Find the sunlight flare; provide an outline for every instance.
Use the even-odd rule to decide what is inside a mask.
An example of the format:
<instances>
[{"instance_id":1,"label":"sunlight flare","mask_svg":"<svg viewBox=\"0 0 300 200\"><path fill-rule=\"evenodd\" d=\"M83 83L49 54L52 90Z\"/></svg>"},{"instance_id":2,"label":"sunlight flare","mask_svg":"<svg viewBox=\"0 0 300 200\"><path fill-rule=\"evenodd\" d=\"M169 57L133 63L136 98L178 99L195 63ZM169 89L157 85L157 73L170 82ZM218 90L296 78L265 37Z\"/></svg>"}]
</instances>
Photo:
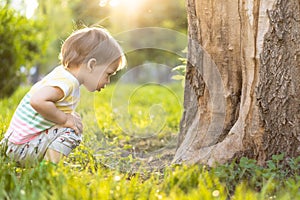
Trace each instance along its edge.
<instances>
[{"instance_id":1,"label":"sunlight flare","mask_svg":"<svg viewBox=\"0 0 300 200\"><path fill-rule=\"evenodd\" d=\"M132 11L138 9L144 2L144 0L100 0L99 5L99 6L104 7L108 5L111 7L117 7L119 6L123 8L128 8L124 10Z\"/></svg>"},{"instance_id":2,"label":"sunlight flare","mask_svg":"<svg viewBox=\"0 0 300 200\"><path fill-rule=\"evenodd\" d=\"M36 0L29 0L22 2L24 1L18 0L14 0L11 2L11 6L15 9L19 11L23 14L28 18L34 17L33 16L35 11L38 6L38 1Z\"/></svg>"}]
</instances>

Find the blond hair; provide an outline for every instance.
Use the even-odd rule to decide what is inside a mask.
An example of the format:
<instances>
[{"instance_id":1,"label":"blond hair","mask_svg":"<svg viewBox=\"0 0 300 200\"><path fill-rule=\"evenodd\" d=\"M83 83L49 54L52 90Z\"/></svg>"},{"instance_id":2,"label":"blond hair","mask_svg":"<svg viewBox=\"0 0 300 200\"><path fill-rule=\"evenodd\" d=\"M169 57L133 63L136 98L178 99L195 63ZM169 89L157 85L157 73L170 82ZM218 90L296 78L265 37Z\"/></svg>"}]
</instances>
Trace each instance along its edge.
<instances>
[{"instance_id":1,"label":"blond hair","mask_svg":"<svg viewBox=\"0 0 300 200\"><path fill-rule=\"evenodd\" d=\"M77 66L88 61L88 60L92 58L96 58L98 64L104 65L108 65L118 60L119 64L118 70L122 68L126 65L126 60L124 55L122 49L115 39L111 36L107 30L100 28L92 27L94 28L84 28L76 31L71 34L64 42L61 48L60 57L61 62L64 66L68 68L73 66Z\"/></svg>"}]
</instances>

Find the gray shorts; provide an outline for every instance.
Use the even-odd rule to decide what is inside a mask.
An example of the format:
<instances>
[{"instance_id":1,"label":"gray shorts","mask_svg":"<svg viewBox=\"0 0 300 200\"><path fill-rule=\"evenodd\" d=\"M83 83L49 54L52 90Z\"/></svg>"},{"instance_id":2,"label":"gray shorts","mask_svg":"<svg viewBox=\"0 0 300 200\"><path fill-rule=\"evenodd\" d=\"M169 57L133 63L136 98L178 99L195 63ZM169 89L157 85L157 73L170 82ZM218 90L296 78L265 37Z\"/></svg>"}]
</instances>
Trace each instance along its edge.
<instances>
[{"instance_id":1,"label":"gray shorts","mask_svg":"<svg viewBox=\"0 0 300 200\"><path fill-rule=\"evenodd\" d=\"M7 156L22 166L33 166L39 162L43 159L47 149L51 149L61 153L66 156L68 156L72 150L76 148L81 142L82 138L81 134L75 134L75 131L73 129L56 126L51 128L44 131L39 135L30 141L23 144L15 144L9 141L9 138L4 138L1 142L1 144L6 144L7 148L6 153Z\"/></svg>"}]
</instances>

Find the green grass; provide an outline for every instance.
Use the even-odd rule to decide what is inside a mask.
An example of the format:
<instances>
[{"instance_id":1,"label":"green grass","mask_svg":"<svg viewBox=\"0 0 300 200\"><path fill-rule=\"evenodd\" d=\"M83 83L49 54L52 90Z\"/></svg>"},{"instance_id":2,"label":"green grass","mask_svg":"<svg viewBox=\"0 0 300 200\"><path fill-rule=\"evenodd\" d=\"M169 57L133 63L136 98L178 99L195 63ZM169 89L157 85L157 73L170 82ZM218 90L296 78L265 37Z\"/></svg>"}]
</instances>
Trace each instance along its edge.
<instances>
[{"instance_id":1,"label":"green grass","mask_svg":"<svg viewBox=\"0 0 300 200\"><path fill-rule=\"evenodd\" d=\"M254 160L243 158L238 162L234 162L212 168L200 165L188 166L173 166L161 165L161 163L168 164L174 149L174 139L178 132L178 126L182 110L182 86L173 84L169 86L147 85L142 86L130 85L119 86L113 85L97 94L91 94L83 90L81 102L78 111L82 116L84 125L84 142L63 162L56 166L48 163L42 163L33 169L22 169L17 167L4 156L1 149L0 166L0 199L118 199L223 199L248 200L263 199L300 199L300 194L300 158L291 159L287 168L281 165L282 155L273 156L273 159L268 162L266 167L257 166ZM1 123L0 128L0 138L2 138L14 111L18 103L28 88L20 88L11 98L0 100Z\"/></svg>"}]
</instances>

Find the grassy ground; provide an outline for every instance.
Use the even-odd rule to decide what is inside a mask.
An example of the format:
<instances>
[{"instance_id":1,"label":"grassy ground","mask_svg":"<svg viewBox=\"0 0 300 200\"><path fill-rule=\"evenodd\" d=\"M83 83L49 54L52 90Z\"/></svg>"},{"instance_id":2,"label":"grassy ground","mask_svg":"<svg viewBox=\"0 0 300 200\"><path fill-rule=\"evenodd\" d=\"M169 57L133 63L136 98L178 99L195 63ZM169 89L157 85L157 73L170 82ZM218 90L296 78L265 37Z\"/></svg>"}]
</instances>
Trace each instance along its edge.
<instances>
[{"instance_id":1,"label":"grassy ground","mask_svg":"<svg viewBox=\"0 0 300 200\"><path fill-rule=\"evenodd\" d=\"M285 168L281 165L282 155L276 155L264 168L256 165L254 160L244 158L238 163L231 163L211 168L202 165L188 166L175 166L169 165L176 146L176 137L182 110L182 89L180 85L170 85L166 86L150 85L137 86L133 85L127 85L119 86L113 85L97 94L92 94L82 91L82 99L77 111L82 115L84 126L84 142L65 160L56 166L48 163L42 163L34 169L20 169L7 160L2 151L0 161L0 199L181 199L252 199L300 199L300 173L299 168L300 158L290 160L289 168ZM2 138L13 112L21 98L28 88L20 88L11 98L0 100L0 138Z\"/></svg>"}]
</instances>

